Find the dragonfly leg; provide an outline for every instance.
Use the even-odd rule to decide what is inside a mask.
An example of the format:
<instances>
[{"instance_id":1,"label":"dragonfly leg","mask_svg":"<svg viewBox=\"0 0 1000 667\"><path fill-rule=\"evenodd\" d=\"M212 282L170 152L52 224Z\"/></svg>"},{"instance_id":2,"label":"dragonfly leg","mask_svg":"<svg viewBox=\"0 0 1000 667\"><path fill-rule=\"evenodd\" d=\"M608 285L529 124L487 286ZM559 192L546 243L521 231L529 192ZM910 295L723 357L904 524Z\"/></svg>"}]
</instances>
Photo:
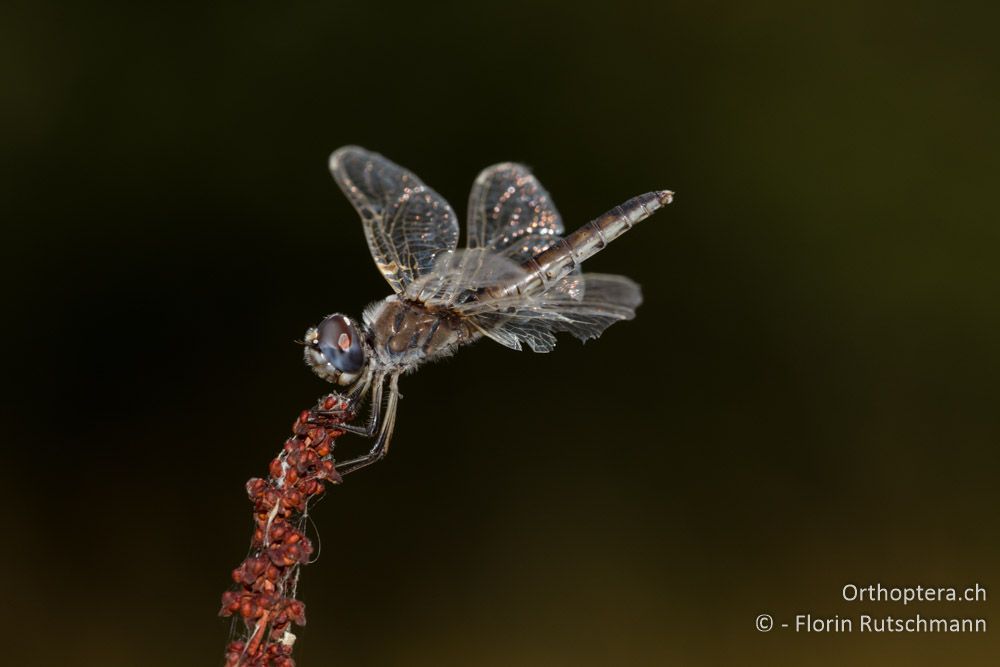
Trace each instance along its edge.
<instances>
[{"instance_id":1,"label":"dragonfly leg","mask_svg":"<svg viewBox=\"0 0 1000 667\"><path fill-rule=\"evenodd\" d=\"M370 438L375 436L378 431L381 419L382 401L382 395L384 383L384 375L376 378L372 395L370 415L365 426L346 423L337 423L335 429ZM349 399L352 404L362 401L368 388L367 381L363 388L357 393L352 395ZM335 414L319 411L319 415Z\"/></svg>"},{"instance_id":2,"label":"dragonfly leg","mask_svg":"<svg viewBox=\"0 0 1000 667\"><path fill-rule=\"evenodd\" d=\"M373 419L371 423L373 430L377 430L377 436L369 452L359 457L336 463L336 469L342 476L370 465L382 459L387 454L394 426L399 395L398 386L398 374L393 374L389 380L389 395L384 415L378 424L379 419ZM383 379L379 377L373 397L373 415L380 416L381 398Z\"/></svg>"}]
</instances>

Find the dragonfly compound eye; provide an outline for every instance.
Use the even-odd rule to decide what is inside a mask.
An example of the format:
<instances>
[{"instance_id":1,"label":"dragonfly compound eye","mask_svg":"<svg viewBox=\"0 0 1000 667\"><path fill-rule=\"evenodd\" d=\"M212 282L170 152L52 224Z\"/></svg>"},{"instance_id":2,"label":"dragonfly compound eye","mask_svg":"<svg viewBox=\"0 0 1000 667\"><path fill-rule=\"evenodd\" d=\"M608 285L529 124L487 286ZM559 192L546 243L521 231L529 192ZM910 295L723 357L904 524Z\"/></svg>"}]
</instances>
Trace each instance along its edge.
<instances>
[{"instance_id":1,"label":"dragonfly compound eye","mask_svg":"<svg viewBox=\"0 0 1000 667\"><path fill-rule=\"evenodd\" d=\"M363 368L365 355L360 334L349 318L342 315L332 315L323 320L317 330L317 340L316 345L326 361L342 373L351 374L359 372Z\"/></svg>"}]
</instances>

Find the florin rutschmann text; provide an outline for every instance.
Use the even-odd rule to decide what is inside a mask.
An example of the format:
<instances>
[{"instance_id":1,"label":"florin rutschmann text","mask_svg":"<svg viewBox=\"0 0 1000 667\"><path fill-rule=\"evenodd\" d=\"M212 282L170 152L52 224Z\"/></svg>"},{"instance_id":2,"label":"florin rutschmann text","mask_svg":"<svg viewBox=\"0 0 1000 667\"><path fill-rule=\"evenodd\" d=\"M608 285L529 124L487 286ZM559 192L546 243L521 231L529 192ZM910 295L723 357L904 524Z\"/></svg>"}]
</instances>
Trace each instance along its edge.
<instances>
[{"instance_id":1,"label":"florin rutschmann text","mask_svg":"<svg viewBox=\"0 0 1000 667\"><path fill-rule=\"evenodd\" d=\"M755 622L757 630L764 633L779 628L800 633L971 633L986 633L988 621L981 615L949 614L940 606L935 606L935 613L876 613L868 608L871 613L823 615L811 612L795 614L787 620L773 617L769 614L760 614ZM841 600L850 603L864 603L868 606L886 604L903 606L919 603L984 603L988 600L986 588L978 583L968 586L953 587L917 586L885 586L880 583L863 584L848 583L841 588ZM965 609L982 609L978 606Z\"/></svg>"}]
</instances>

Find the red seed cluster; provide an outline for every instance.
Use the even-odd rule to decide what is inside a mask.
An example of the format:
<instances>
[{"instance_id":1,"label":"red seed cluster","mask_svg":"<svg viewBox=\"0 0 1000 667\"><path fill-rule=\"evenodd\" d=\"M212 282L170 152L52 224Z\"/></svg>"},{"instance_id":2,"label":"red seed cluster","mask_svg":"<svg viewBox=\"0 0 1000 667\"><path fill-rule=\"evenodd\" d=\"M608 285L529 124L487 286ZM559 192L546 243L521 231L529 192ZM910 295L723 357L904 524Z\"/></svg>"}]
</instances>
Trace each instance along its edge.
<instances>
[{"instance_id":1,"label":"red seed cluster","mask_svg":"<svg viewBox=\"0 0 1000 667\"><path fill-rule=\"evenodd\" d=\"M311 500L324 492L326 484L341 482L332 457L334 442L343 432L335 427L351 420L354 416L347 401L339 395L332 394L320 400L316 408L303 411L292 427L293 435L285 443L281 453L269 463L269 477L249 479L246 488L254 509L254 529L250 554L231 574L236 587L223 594L220 616L241 616L248 634L243 638L230 642L226 650L225 667L295 667L291 654L295 637L290 630L291 625L305 625L305 604L294 598L300 565L308 564L313 552L312 544L303 531L306 511Z\"/></svg>"}]
</instances>

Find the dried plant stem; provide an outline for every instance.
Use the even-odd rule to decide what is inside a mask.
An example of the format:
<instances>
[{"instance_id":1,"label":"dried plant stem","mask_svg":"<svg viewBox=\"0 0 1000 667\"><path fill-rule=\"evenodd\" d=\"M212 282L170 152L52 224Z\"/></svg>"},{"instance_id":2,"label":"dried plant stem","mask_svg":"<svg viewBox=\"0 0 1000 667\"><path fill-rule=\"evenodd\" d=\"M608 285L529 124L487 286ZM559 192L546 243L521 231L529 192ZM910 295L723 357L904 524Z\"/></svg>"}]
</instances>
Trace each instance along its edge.
<instances>
[{"instance_id":1,"label":"dried plant stem","mask_svg":"<svg viewBox=\"0 0 1000 667\"><path fill-rule=\"evenodd\" d=\"M333 452L335 440L344 432L336 427L353 419L353 408L343 396L332 394L321 399L315 408L303 411L292 427L293 435L286 441L282 450L270 463L268 478L251 478L245 485L254 510L254 530L249 556L231 573L236 586L223 594L220 616L241 616L245 630L244 636L230 642L226 648L225 667L295 667L291 656L295 637L290 626L305 624L305 605L295 598L300 566L309 563L314 550L304 531L310 503L324 492L327 484L338 484L342 480L335 467Z\"/></svg>"}]
</instances>

